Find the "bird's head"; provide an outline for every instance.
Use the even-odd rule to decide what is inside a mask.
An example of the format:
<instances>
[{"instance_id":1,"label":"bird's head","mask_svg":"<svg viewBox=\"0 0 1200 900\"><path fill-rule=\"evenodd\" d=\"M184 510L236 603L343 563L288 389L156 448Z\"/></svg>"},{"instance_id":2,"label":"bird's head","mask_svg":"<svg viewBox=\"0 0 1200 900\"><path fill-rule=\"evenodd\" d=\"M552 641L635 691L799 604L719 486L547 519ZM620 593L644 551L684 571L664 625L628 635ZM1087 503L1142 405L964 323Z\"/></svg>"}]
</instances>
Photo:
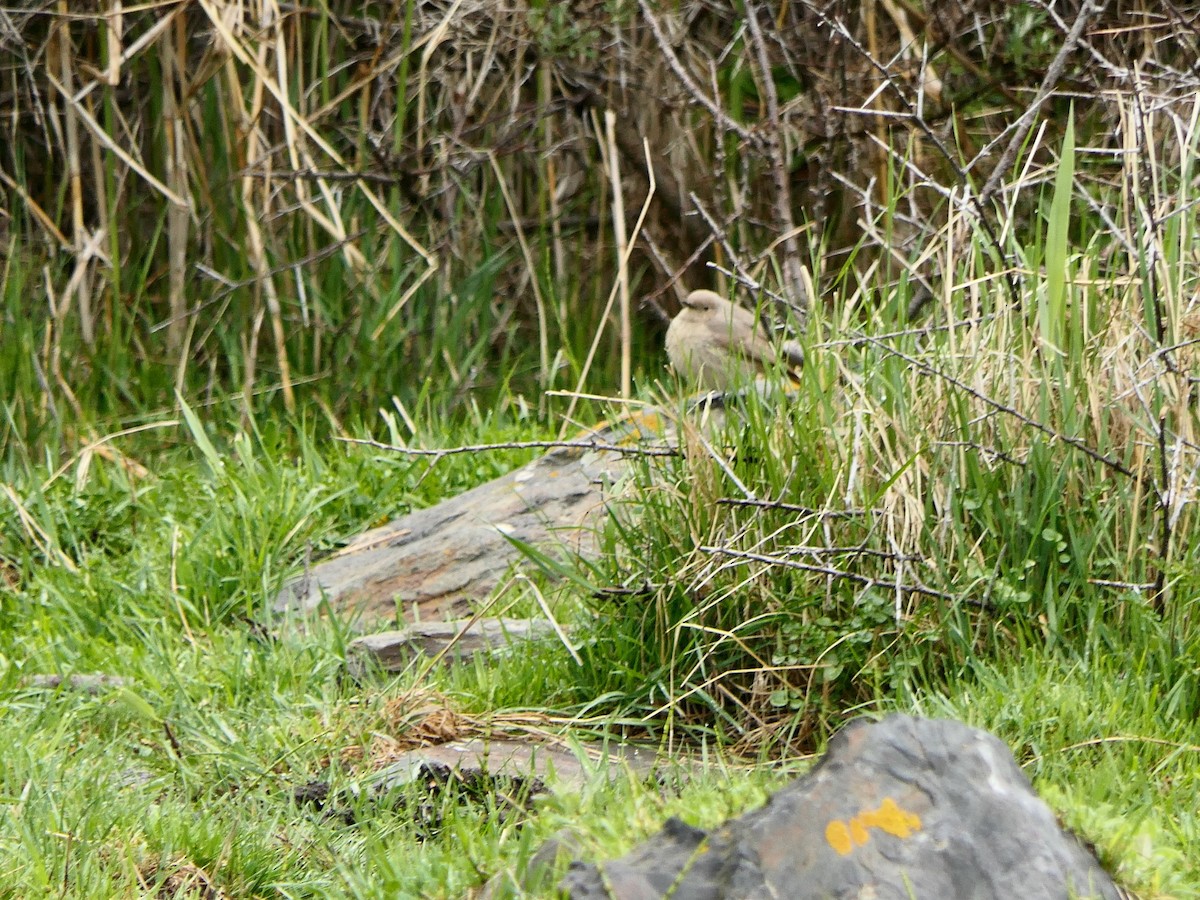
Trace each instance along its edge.
<instances>
[{"instance_id":1,"label":"bird's head","mask_svg":"<svg viewBox=\"0 0 1200 900\"><path fill-rule=\"evenodd\" d=\"M711 312L727 305L729 302L711 290L697 290L691 292L682 302L683 307L700 313Z\"/></svg>"}]
</instances>

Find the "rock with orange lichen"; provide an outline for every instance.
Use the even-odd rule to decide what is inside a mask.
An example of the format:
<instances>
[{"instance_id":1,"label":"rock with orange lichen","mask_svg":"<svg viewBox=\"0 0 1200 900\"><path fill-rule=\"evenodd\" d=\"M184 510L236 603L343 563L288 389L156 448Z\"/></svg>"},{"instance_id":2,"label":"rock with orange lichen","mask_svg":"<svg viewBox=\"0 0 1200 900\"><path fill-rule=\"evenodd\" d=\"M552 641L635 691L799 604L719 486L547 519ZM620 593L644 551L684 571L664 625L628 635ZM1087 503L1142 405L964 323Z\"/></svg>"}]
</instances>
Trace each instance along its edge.
<instances>
[{"instance_id":1,"label":"rock with orange lichen","mask_svg":"<svg viewBox=\"0 0 1200 900\"><path fill-rule=\"evenodd\" d=\"M957 722L895 715L876 723L860 719L832 738L825 758L808 774L773 796L765 806L708 833L672 819L661 832L619 861L573 864L562 886L575 900L644 900L669 896L675 900L720 900L770 898L871 898L875 900L966 898L981 900L1100 898L1118 900L1122 894L1083 843L1060 827L1052 811L1040 800L1005 744L992 735Z\"/></svg>"}]
</instances>

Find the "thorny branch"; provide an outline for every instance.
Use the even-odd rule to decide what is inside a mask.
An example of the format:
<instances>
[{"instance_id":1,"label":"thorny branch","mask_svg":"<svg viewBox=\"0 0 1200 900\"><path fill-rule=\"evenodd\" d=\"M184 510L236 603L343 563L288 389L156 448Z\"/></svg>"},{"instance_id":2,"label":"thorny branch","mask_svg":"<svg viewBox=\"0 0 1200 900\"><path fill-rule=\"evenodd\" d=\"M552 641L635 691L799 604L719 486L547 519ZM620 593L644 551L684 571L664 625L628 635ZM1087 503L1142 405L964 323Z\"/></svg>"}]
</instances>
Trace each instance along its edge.
<instances>
[{"instance_id":1,"label":"thorny branch","mask_svg":"<svg viewBox=\"0 0 1200 900\"><path fill-rule=\"evenodd\" d=\"M1131 478L1136 477L1134 472L1118 460L1100 452L1079 438L1064 434L1029 416L1017 409L1002 403L946 372L942 371L927 363L873 338L867 337L868 342L877 345L885 352L896 356L923 372L938 378L970 395L996 410L1012 417L1024 424L1083 453L1096 461L1121 474Z\"/></svg>"},{"instance_id":2,"label":"thorny branch","mask_svg":"<svg viewBox=\"0 0 1200 900\"><path fill-rule=\"evenodd\" d=\"M439 458L455 455L506 450L545 449L571 449L612 452L634 456L659 457L677 457L681 452L674 448L636 446L610 443L597 440L533 441L521 441L457 446L448 448L413 448L369 439L338 437L339 442L366 446L410 456L425 456Z\"/></svg>"},{"instance_id":3,"label":"thorny branch","mask_svg":"<svg viewBox=\"0 0 1200 900\"><path fill-rule=\"evenodd\" d=\"M963 602L963 597L938 590L919 583L909 584L875 578L858 573L828 566L803 563L789 558L761 554L724 547L704 545L697 548L702 552L729 557L733 559L745 560L820 574L868 586L927 596L953 603Z\"/></svg>"},{"instance_id":4,"label":"thorny branch","mask_svg":"<svg viewBox=\"0 0 1200 900\"><path fill-rule=\"evenodd\" d=\"M745 0L747 26L753 41L760 82L766 101L767 127L761 130L774 181L776 226L783 234L783 273L790 306L797 316L802 332L812 301L806 291L800 258L800 248L792 211L792 203L788 167L783 148L779 100L773 73L759 21L757 6L750 0Z\"/></svg>"}]
</instances>

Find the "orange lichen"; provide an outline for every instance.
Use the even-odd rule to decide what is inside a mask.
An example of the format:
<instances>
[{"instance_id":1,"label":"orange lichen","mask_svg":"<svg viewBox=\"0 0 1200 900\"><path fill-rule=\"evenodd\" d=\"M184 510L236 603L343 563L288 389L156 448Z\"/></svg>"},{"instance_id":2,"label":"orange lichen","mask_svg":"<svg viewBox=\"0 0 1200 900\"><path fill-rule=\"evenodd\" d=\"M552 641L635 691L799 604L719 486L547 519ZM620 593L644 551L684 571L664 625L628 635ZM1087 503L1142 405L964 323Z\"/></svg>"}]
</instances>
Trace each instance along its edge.
<instances>
[{"instance_id":1,"label":"orange lichen","mask_svg":"<svg viewBox=\"0 0 1200 900\"><path fill-rule=\"evenodd\" d=\"M832 820L827 824L825 835L830 846L841 855L848 855L854 847L854 843L846 823L840 820Z\"/></svg>"},{"instance_id":2,"label":"orange lichen","mask_svg":"<svg viewBox=\"0 0 1200 900\"><path fill-rule=\"evenodd\" d=\"M869 839L868 824L863 821L863 817L859 816L852 819L849 823L849 831L853 840L856 845L864 845Z\"/></svg>"},{"instance_id":3,"label":"orange lichen","mask_svg":"<svg viewBox=\"0 0 1200 900\"><path fill-rule=\"evenodd\" d=\"M639 426L653 432L660 432L664 429L664 424L661 416L655 412L643 412L634 419Z\"/></svg>"},{"instance_id":4,"label":"orange lichen","mask_svg":"<svg viewBox=\"0 0 1200 900\"><path fill-rule=\"evenodd\" d=\"M904 810L892 798L888 797L883 800L878 809L865 810L847 822L840 820L831 820L826 827L825 834L827 842L840 855L847 855L857 846L865 845L870 837L869 829L874 828L899 838L906 838L921 827L920 817L914 813Z\"/></svg>"}]
</instances>

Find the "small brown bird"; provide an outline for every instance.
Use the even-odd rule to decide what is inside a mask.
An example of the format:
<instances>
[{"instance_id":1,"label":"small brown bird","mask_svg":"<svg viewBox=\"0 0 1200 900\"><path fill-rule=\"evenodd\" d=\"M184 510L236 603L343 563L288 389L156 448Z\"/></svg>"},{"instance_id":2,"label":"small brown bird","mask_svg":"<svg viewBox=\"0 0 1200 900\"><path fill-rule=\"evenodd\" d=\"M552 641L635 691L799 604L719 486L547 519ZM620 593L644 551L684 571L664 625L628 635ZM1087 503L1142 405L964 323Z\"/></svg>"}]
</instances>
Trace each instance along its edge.
<instances>
[{"instance_id":1,"label":"small brown bird","mask_svg":"<svg viewBox=\"0 0 1200 900\"><path fill-rule=\"evenodd\" d=\"M685 378L697 384L701 390L723 390L748 383L756 377L779 367L792 371L803 364L803 349L793 341L786 341L776 347L765 333L759 320L750 310L730 302L710 290L697 290L688 295L679 314L671 321L666 337L666 348L672 367Z\"/></svg>"}]
</instances>

